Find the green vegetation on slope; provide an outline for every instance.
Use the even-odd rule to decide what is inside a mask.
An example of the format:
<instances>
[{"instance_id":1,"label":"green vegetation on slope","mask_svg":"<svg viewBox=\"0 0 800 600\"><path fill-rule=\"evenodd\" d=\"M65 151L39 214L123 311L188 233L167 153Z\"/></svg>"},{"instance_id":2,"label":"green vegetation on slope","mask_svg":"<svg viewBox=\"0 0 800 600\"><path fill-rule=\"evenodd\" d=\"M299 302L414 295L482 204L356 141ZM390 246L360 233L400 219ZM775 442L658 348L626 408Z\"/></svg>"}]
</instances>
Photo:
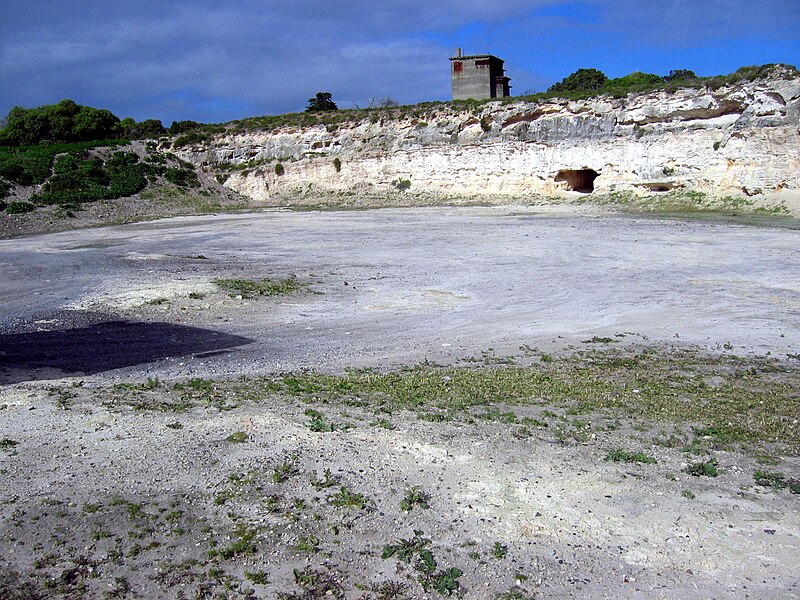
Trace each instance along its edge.
<instances>
[{"instance_id":1,"label":"green vegetation on slope","mask_svg":"<svg viewBox=\"0 0 800 600\"><path fill-rule=\"evenodd\" d=\"M38 206L55 205L73 209L86 202L125 197L138 193L159 176L180 187L198 187L199 181L192 165L181 161L175 157L156 152L148 152L143 161L135 152L112 150L116 147L127 144L125 140L100 141L13 147L0 147L0 198L5 197L12 189L12 184L23 186L41 185L40 189L30 196L29 202L12 201L0 207L10 214L28 212Z\"/></svg>"}]
</instances>

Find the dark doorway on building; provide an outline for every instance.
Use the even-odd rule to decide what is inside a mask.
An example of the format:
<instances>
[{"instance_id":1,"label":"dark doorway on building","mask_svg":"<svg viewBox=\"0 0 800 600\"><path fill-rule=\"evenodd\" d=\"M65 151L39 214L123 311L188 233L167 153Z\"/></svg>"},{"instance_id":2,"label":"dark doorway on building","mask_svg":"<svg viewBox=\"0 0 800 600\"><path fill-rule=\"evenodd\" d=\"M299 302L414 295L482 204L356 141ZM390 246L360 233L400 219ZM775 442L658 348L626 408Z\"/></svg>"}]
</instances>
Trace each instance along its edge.
<instances>
[{"instance_id":1,"label":"dark doorway on building","mask_svg":"<svg viewBox=\"0 0 800 600\"><path fill-rule=\"evenodd\" d=\"M563 170L559 171L555 178L555 182L566 182L568 190L584 193L590 193L594 191L594 181L600 174L592 169L581 169L579 170Z\"/></svg>"}]
</instances>

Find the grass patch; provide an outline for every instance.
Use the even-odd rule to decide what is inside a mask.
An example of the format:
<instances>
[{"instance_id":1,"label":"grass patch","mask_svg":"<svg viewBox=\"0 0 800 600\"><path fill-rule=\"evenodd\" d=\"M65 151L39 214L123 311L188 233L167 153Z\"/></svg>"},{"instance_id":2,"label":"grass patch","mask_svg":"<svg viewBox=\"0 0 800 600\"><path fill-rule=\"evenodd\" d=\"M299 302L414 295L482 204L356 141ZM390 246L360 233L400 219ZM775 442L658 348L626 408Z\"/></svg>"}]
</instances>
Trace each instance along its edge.
<instances>
[{"instance_id":1,"label":"grass patch","mask_svg":"<svg viewBox=\"0 0 800 600\"><path fill-rule=\"evenodd\" d=\"M793 454L800 451L800 428L795 424L800 417L800 368L792 362L781 362L772 357L744 358L731 355L710 356L693 350L667 350L647 349L636 353L607 349L582 351L556 361L528 366L456 367L439 368L426 365L385 373L354 370L342 375L301 373L279 378L251 380L247 383L253 390L283 393L325 401L358 401L387 410L410 410L426 416L426 420L470 419L474 408L486 408L480 413L493 420L513 422L514 414L497 406L570 406L581 413L604 412L611 418L628 417L696 427L696 431L726 445L767 443L776 445Z\"/></svg>"},{"instance_id":2,"label":"grass patch","mask_svg":"<svg viewBox=\"0 0 800 600\"><path fill-rule=\"evenodd\" d=\"M283 279L276 279L266 278L254 280L230 278L232 279L216 279L212 282L232 297L240 296L248 299L263 296L270 296L290 294L306 288L307 284L299 283L295 277L291 276Z\"/></svg>"}]
</instances>

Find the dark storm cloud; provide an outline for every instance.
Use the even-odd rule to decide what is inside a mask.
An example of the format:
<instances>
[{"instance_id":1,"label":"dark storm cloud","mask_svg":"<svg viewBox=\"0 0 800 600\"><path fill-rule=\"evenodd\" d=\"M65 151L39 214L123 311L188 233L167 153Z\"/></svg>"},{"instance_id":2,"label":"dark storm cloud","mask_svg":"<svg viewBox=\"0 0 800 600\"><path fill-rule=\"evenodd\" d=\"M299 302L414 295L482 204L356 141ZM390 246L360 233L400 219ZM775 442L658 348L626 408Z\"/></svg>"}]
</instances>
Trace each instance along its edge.
<instances>
[{"instance_id":1,"label":"dark storm cloud","mask_svg":"<svg viewBox=\"0 0 800 600\"><path fill-rule=\"evenodd\" d=\"M796 0L765 0L758 3L735 0L677 0L671 1L597 0L570 2L551 0L520 0L494 4L476 0L446 1L400 0L379 2L290 0L226 2L87 1L1 2L0 31L0 113L4 114L14 105L35 106L68 97L85 104L106 107L123 117L219 121L248 115L302 110L308 97L321 90L331 91L341 106L363 105L371 96L391 96L404 103L449 98L447 57L462 40L469 50L514 54L513 46L533 52L550 43L555 53L527 61L521 49L514 57L520 79L541 82L544 71L535 61L557 64L562 58L557 48L574 48L589 55L609 40L627 39L630 46L689 45L738 36L766 35L797 40L798 12Z\"/></svg>"}]
</instances>

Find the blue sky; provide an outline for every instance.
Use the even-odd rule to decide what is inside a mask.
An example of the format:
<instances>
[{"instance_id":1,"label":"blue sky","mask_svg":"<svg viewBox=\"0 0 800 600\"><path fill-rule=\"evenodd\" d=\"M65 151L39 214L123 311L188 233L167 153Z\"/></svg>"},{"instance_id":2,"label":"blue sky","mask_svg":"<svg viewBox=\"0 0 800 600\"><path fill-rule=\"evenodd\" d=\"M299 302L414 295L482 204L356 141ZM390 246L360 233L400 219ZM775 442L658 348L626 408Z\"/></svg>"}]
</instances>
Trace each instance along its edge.
<instances>
[{"instance_id":1,"label":"blue sky","mask_svg":"<svg viewBox=\"0 0 800 600\"><path fill-rule=\"evenodd\" d=\"M367 105L371 97L391 97L402 103L450 99L449 58L458 46L468 53L491 53L505 59L514 94L542 90L580 68L597 68L614 78L637 70L662 74L681 67L706 75L728 73L741 66L773 62L800 63L800 0L510 0L495 4L479 0L442 1L432 0L250 0L226 1L106 0L0 0L0 116L16 105L32 107L68 98L140 120L156 117L168 125L174 120L191 119L206 122L220 122L247 116L302 111L316 91L330 91L341 108Z\"/></svg>"}]
</instances>

